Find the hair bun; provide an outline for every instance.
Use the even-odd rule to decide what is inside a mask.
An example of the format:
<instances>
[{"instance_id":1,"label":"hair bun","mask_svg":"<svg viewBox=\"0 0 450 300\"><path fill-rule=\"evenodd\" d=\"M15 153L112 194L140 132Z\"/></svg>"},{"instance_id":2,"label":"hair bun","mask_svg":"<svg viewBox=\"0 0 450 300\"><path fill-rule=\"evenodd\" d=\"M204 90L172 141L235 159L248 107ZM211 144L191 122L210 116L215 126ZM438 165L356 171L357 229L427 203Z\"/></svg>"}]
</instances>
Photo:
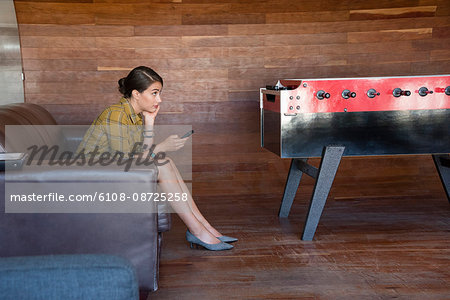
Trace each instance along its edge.
<instances>
[{"instance_id":1,"label":"hair bun","mask_svg":"<svg viewBox=\"0 0 450 300\"><path fill-rule=\"evenodd\" d=\"M126 77L122 78L118 81L118 85L119 85L118 89L121 94L125 96L127 92L125 85L125 82L126 78L124 78Z\"/></svg>"},{"instance_id":2,"label":"hair bun","mask_svg":"<svg viewBox=\"0 0 450 300\"><path fill-rule=\"evenodd\" d=\"M148 67L142 66L133 69L127 76L128 77L121 78L118 82L119 87L118 88L119 92L126 98L130 99L132 96L132 92L135 90L140 93L144 92L149 86L155 82L160 82L163 86L163 80L155 71Z\"/></svg>"}]
</instances>

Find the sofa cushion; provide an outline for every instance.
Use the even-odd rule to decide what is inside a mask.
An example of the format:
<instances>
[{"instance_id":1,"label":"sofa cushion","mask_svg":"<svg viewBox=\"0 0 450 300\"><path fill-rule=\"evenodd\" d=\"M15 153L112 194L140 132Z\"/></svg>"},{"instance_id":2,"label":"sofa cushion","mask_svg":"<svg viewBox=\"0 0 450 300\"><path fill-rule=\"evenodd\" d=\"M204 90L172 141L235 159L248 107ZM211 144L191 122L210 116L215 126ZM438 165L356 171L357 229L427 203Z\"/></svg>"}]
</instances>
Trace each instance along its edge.
<instances>
[{"instance_id":1,"label":"sofa cushion","mask_svg":"<svg viewBox=\"0 0 450 300\"><path fill-rule=\"evenodd\" d=\"M120 257L109 255L58 255L54 256L35 256L0 258L0 294L3 300L14 299L41 299L45 300L60 299L97 299L120 300L139 299L138 285L135 271L132 265L126 260Z\"/></svg>"}]
</instances>

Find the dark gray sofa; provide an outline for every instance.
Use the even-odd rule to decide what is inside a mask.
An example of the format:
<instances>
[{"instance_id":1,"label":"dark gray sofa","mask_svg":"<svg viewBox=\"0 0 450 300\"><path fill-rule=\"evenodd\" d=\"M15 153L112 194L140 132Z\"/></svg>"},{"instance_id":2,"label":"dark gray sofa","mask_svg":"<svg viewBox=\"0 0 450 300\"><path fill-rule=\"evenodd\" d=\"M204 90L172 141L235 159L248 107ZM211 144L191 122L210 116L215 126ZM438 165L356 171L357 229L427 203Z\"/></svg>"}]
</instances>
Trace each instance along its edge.
<instances>
[{"instance_id":1,"label":"dark gray sofa","mask_svg":"<svg viewBox=\"0 0 450 300\"><path fill-rule=\"evenodd\" d=\"M154 202L148 205L155 205L154 210L160 213L5 213L5 171L0 171L0 257L67 254L109 254L123 257L131 262L136 269L139 283L140 291L155 291L158 287L159 262L162 237L162 233L170 229L171 223L170 215L162 206L157 206ZM0 153L5 147L5 125L57 125L55 120L49 112L39 105L23 103L0 106ZM35 174L19 174L18 176L27 176L29 180L38 182L43 180L52 181L70 181L74 174L90 182L109 180L114 180L121 184L127 184L126 179L122 179L120 174L113 170L106 168L95 170L76 169L57 172L46 170L40 171ZM56 135L60 140L62 135L68 147L74 149L82 138L82 133L61 130L61 132L39 133L29 137L47 145L51 145ZM157 183L157 170L155 166L131 170L132 178L139 178L148 183L148 192L155 192Z\"/></svg>"}]
</instances>

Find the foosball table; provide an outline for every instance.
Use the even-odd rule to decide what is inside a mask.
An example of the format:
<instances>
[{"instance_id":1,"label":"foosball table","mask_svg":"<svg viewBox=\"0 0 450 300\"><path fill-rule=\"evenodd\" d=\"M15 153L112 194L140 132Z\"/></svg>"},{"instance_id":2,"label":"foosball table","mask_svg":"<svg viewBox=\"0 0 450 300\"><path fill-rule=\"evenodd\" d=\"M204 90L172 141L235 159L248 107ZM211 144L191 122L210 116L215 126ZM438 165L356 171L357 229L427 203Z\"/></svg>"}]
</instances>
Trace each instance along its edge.
<instances>
[{"instance_id":1,"label":"foosball table","mask_svg":"<svg viewBox=\"0 0 450 300\"><path fill-rule=\"evenodd\" d=\"M261 130L261 146L283 158L292 158L278 217L284 218L288 216L303 173L315 178L315 184L301 240L312 240L342 157L347 156L396 155L409 154L431 154L449 201L450 175L450 81L450 75L386 77L322 79L293 79L279 80L276 85L260 89ZM321 157L319 168L307 164L307 158Z\"/></svg>"}]
</instances>

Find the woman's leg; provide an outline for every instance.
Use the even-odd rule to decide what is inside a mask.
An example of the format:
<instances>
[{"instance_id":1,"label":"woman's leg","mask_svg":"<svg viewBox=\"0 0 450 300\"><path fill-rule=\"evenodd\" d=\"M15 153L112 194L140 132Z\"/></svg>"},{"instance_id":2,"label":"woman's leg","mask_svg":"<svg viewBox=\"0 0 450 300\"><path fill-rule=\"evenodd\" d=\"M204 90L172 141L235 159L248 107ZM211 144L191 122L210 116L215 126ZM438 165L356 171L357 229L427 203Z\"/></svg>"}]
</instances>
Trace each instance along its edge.
<instances>
[{"instance_id":1,"label":"woman's leg","mask_svg":"<svg viewBox=\"0 0 450 300\"><path fill-rule=\"evenodd\" d=\"M159 173L158 178L158 185L162 188L163 192L177 194L187 193L188 201L176 201L170 202L172 207L186 225L191 233L198 237L202 241L209 244L215 244L220 242L213 233L211 233L197 217L193 212L191 205L192 198L183 180L179 180L176 173L178 172L175 166L171 160L168 161L171 162L161 166L158 166Z\"/></svg>"},{"instance_id":2,"label":"woman's leg","mask_svg":"<svg viewBox=\"0 0 450 300\"><path fill-rule=\"evenodd\" d=\"M207 229L216 237L222 236L223 235L219 232L211 225L209 223L199 210L194 200L193 199L191 194L176 166L173 161L169 159L169 164L171 164L173 170L179 183L182 190L188 197L188 201L192 212L194 215L205 227Z\"/></svg>"}]
</instances>

